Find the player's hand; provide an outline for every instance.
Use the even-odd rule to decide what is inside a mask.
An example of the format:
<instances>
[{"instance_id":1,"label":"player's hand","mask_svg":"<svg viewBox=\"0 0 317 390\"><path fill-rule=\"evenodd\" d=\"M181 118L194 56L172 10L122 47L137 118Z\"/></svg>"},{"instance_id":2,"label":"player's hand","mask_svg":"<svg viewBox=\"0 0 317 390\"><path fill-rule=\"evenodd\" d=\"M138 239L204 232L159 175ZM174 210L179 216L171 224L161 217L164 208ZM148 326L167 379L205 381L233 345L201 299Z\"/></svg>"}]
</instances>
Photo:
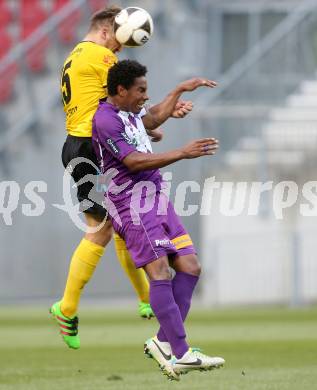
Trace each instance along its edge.
<instances>
[{"instance_id":1,"label":"player's hand","mask_svg":"<svg viewBox=\"0 0 317 390\"><path fill-rule=\"evenodd\" d=\"M193 108L193 103L190 101L179 100L176 104L173 112L171 115L171 117L176 118L184 118Z\"/></svg>"},{"instance_id":2,"label":"player's hand","mask_svg":"<svg viewBox=\"0 0 317 390\"><path fill-rule=\"evenodd\" d=\"M162 140L163 136L163 132L162 128L155 128L157 129L150 130L148 133L148 134L151 138L151 141L154 142L158 142Z\"/></svg>"},{"instance_id":3,"label":"player's hand","mask_svg":"<svg viewBox=\"0 0 317 390\"><path fill-rule=\"evenodd\" d=\"M217 82L210 80L206 78L201 78L198 77L187 80L179 84L179 88L183 91L181 92L190 92L195 90L200 87L206 87L213 88L217 86Z\"/></svg>"},{"instance_id":4,"label":"player's hand","mask_svg":"<svg viewBox=\"0 0 317 390\"><path fill-rule=\"evenodd\" d=\"M181 149L184 155L185 160L186 159L190 159L208 155L214 155L219 147L219 143L217 139L213 138L206 138L202 139L199 139L191 142L182 148Z\"/></svg>"}]
</instances>

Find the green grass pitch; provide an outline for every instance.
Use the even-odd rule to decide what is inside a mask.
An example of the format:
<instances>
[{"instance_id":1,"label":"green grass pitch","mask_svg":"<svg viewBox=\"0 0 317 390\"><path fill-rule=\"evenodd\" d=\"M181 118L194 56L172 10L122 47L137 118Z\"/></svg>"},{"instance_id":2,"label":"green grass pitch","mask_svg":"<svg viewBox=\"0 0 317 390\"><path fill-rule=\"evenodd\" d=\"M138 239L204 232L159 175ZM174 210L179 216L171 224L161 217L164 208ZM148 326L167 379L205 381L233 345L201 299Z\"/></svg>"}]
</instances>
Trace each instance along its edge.
<instances>
[{"instance_id":1,"label":"green grass pitch","mask_svg":"<svg viewBox=\"0 0 317 390\"><path fill-rule=\"evenodd\" d=\"M57 332L57 326L50 320L46 310L2 308L0 312L0 390L104 390L108 389L121 390L157 389L202 390L310 390L317 389L317 308L308 308L292 310L283 308L265 309L244 309L204 311L193 311L187 323L187 329L191 345L203 348L206 353L223 356L226 360L225 368L208 372L194 372L182 377L179 383L167 381L154 362L143 355L143 341L154 334L157 326L155 320L148 321L139 319L133 311L82 310L80 328L82 347L77 351L69 350L62 342Z\"/></svg>"}]
</instances>

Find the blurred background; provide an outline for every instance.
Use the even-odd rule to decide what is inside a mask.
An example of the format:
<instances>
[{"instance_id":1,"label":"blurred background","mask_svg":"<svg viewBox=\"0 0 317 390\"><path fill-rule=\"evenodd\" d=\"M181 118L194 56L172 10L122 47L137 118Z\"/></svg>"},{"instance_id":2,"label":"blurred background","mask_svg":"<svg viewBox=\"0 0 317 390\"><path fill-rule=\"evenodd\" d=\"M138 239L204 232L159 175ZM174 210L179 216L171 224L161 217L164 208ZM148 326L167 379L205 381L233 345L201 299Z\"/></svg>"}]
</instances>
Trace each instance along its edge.
<instances>
[{"instance_id":1,"label":"blurred background","mask_svg":"<svg viewBox=\"0 0 317 390\"><path fill-rule=\"evenodd\" d=\"M295 0L142 0L110 2L124 7L135 5L147 9L154 19L155 35L143 48L123 50L118 57L136 59L148 67L149 92L152 104L164 97L179 81L199 75L218 81L219 85L215 90L200 90L186 98L194 99L195 109L188 119L172 120L164 125L165 139L153 149L159 151L175 148L196 137L216 135L222 145L216 157L180 162L164 170L173 175L171 197L174 202L177 186L185 180L194 180L202 190L205 178L214 176L217 182L266 182L295 181L301 190L305 182L314 180L316 172L317 114L316 106L317 90L317 1ZM52 205L62 202L63 169L60 156L65 137L64 114L59 93L59 80L61 67L68 53L85 35L91 13L107 4L106 0L0 0L0 181L16 181L20 189L20 198L12 217L12 225L8 227L3 218L3 209L8 201L10 191L1 186L0 239L0 304L29 302L49 304L62 295L70 258L82 235L65 213ZM317 263L316 216L304 217L299 214L299 201L286 211L282 220L277 220L272 209L272 192L261 195L259 213L255 216L247 216L247 201L239 216L225 216L219 210L220 198L225 194L234 202L240 195L221 185L209 201L210 213L182 217L197 247L205 271L196 296L207 308L224 305L271 304L302 305L317 302ZM83 295L85 301L109 304L133 300L134 294L116 259L111 244ZM29 181L46 181L48 191L40 194L46 203L43 215L31 217L23 216L22 205L30 202L23 192ZM187 190L186 205L201 203L202 193Z\"/></svg>"}]
</instances>

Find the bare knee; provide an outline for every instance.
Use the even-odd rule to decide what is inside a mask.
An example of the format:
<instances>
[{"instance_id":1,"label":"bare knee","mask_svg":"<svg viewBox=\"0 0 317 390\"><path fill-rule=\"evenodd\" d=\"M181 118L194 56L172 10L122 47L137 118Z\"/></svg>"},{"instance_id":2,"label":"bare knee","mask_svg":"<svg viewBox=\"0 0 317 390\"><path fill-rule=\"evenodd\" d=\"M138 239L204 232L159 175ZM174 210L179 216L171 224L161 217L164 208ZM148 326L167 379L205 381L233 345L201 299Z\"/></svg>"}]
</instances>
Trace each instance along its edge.
<instances>
[{"instance_id":1,"label":"bare knee","mask_svg":"<svg viewBox=\"0 0 317 390\"><path fill-rule=\"evenodd\" d=\"M196 255L192 254L189 255L179 256L173 261L173 268L178 272L182 272L190 274L196 276L200 276L201 272L201 265Z\"/></svg>"},{"instance_id":2,"label":"bare knee","mask_svg":"<svg viewBox=\"0 0 317 390\"><path fill-rule=\"evenodd\" d=\"M170 280L172 279L172 275L167 257L162 257L144 266L144 268L150 280Z\"/></svg>"},{"instance_id":3,"label":"bare knee","mask_svg":"<svg viewBox=\"0 0 317 390\"><path fill-rule=\"evenodd\" d=\"M200 276L201 272L201 265L196 256L195 256L197 261L191 264L191 265L189 269L188 273L196 276Z\"/></svg>"},{"instance_id":4,"label":"bare knee","mask_svg":"<svg viewBox=\"0 0 317 390\"><path fill-rule=\"evenodd\" d=\"M113 231L112 225L110 221L106 221L105 223L102 219L97 216L91 215L86 215L86 219L88 227L92 229L96 231L92 232L89 231L85 233L85 238L88 240L94 243L104 247L108 244L112 237Z\"/></svg>"}]
</instances>

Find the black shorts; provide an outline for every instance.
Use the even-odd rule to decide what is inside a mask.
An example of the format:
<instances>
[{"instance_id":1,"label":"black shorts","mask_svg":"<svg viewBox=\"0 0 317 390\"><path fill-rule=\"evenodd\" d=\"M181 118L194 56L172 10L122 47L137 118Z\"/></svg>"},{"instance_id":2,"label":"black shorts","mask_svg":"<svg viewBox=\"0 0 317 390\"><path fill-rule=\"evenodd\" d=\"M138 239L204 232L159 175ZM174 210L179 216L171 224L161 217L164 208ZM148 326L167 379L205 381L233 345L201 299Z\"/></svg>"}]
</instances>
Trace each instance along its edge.
<instances>
[{"instance_id":1,"label":"black shorts","mask_svg":"<svg viewBox=\"0 0 317 390\"><path fill-rule=\"evenodd\" d=\"M97 167L99 166L93 149L91 137L77 137L68 135L62 149L62 161L65 168L67 167L76 184L87 175L89 175L89 181L77 186L77 197L80 203L80 210L86 213L97 215L103 218L107 216L107 210L102 205L104 197L104 192L98 189L97 181L98 179L98 172L94 166L88 163L82 162L75 164L75 167L73 164L67 165L74 159L80 157L88 159Z\"/></svg>"}]
</instances>

